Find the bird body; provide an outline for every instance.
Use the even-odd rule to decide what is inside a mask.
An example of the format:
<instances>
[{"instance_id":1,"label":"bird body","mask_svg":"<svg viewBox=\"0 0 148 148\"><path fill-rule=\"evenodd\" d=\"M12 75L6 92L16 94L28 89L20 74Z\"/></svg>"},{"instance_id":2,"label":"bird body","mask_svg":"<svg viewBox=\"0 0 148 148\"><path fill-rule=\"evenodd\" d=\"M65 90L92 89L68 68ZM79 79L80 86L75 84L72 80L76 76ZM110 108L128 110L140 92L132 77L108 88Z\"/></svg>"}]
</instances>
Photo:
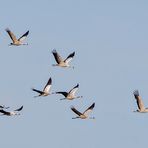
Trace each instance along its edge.
<instances>
[{"instance_id":1,"label":"bird body","mask_svg":"<svg viewBox=\"0 0 148 148\"><path fill-rule=\"evenodd\" d=\"M72 106L71 109L74 113L78 115L79 116L77 116L71 119L75 119L79 118L84 119L88 118L88 117L90 113L93 109L95 107L95 103L94 103L89 107L82 113L80 112L76 109L74 109L76 108ZM89 119L94 119L94 117L90 117Z\"/></svg>"},{"instance_id":2,"label":"bird body","mask_svg":"<svg viewBox=\"0 0 148 148\"><path fill-rule=\"evenodd\" d=\"M54 48L54 50L52 52L55 59L57 63L58 64L53 64L53 66L66 67L71 67L69 63L71 61L75 54L75 52L71 53L64 61L62 58L57 52ZM72 68L74 68L73 66Z\"/></svg>"},{"instance_id":3,"label":"bird body","mask_svg":"<svg viewBox=\"0 0 148 148\"><path fill-rule=\"evenodd\" d=\"M29 33L29 31L28 31L24 34L18 39L16 37L13 33L14 32L9 31L11 30L7 28L6 31L10 37L12 41L13 42L9 44L12 45L16 45L14 46L25 45L29 45L27 43L23 43L23 42L26 38Z\"/></svg>"},{"instance_id":4,"label":"bird body","mask_svg":"<svg viewBox=\"0 0 148 148\"><path fill-rule=\"evenodd\" d=\"M147 113L148 112L148 108L146 108L145 109L144 104L140 95L139 96L139 91L137 90L136 89L133 93L137 103L138 109L134 112Z\"/></svg>"}]
</instances>

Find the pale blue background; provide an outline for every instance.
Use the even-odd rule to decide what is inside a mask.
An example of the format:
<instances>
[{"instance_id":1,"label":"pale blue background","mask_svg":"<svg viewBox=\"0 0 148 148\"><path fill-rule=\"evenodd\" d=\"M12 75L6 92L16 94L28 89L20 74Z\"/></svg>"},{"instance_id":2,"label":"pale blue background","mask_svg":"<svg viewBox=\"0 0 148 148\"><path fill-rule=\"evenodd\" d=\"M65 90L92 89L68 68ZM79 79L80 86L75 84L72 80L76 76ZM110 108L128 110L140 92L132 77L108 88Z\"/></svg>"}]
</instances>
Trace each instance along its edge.
<instances>
[{"instance_id":1,"label":"pale blue background","mask_svg":"<svg viewBox=\"0 0 148 148\"><path fill-rule=\"evenodd\" d=\"M134 89L138 89L143 99L144 103L148 106L148 12L148 0L76 0L72 1L68 0L27 0L23 1L17 0L1 0L0 7L0 98L0 103L10 106L14 109L24 105L24 108L20 116L10 117L0 116L0 147L11 148L72 148L133 148L146 147L148 143L147 137L148 129L148 114L132 113L137 107L132 93ZM71 101L60 101L61 95L56 95L50 96L43 98L33 98L36 93L31 91L31 87L42 89L51 75L53 82L52 91L56 91L69 90L79 82L80 88L77 94L85 96L84 98ZM76 54L71 64L75 66L75 69L63 69L51 66L55 62L51 51L55 47L61 55L65 57L74 50ZM25 31L30 30L30 34L25 42L28 42L29 46L9 47L8 45L11 41L4 29L8 27L15 33L17 37L21 36ZM81 111L83 111L95 101L96 105L91 115L97 118L94 120L71 120L76 115L69 109L72 104Z\"/></svg>"}]
</instances>

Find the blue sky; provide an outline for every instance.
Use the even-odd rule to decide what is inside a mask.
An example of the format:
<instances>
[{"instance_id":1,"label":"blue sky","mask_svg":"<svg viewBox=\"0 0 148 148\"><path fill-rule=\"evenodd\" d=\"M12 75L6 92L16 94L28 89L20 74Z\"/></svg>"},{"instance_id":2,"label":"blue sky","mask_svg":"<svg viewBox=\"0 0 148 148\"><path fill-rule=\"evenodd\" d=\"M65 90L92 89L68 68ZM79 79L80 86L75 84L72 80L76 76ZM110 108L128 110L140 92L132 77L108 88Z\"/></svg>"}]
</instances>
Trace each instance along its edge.
<instances>
[{"instance_id":1,"label":"blue sky","mask_svg":"<svg viewBox=\"0 0 148 148\"><path fill-rule=\"evenodd\" d=\"M79 148L83 147L88 148L96 148L101 147L105 148L112 147L116 148L135 147L133 148L145 147L147 144L147 132L148 114L133 113L137 108L132 92L138 88L145 104L148 106L148 93L147 89L148 75L148 41L148 8L148 2L145 0L140 1L136 0L121 1L113 0L79 0L71 1L65 0L61 1L57 0L28 0L24 1L14 0L13 1L3 0L0 6L0 17L1 21L0 32L1 49L0 60L1 73L0 82L1 93L0 99L2 104L10 106L14 109L24 105L24 108L20 116L12 117L1 116L1 147L9 148L18 147L24 148L29 147L33 147L38 148L42 147L67 148ZM83 98L71 101L60 101L60 95L54 95L46 97L36 98L32 97L37 94L31 91L32 87L42 89L50 76L53 81L52 91L65 91L70 89L79 82L80 88L77 95L83 95ZM51 52L54 48L64 57L75 50L76 54L71 63L76 69L64 69L51 66L55 61ZM11 41L4 29L8 27L15 33L18 38L20 36L29 29L30 33L26 41L29 45L28 46L10 47L8 45ZM94 102L97 103L91 115L95 116L96 120L71 120L76 115L69 109L72 104L81 111L83 111Z\"/></svg>"}]
</instances>

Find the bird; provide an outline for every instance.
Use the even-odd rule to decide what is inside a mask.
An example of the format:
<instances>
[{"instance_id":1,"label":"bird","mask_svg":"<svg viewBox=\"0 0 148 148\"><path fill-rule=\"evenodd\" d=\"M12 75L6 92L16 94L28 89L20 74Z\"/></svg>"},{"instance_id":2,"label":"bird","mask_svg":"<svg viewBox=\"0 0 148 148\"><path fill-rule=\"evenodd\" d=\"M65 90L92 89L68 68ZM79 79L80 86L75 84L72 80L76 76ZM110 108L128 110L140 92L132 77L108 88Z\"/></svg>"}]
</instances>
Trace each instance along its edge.
<instances>
[{"instance_id":1,"label":"bird","mask_svg":"<svg viewBox=\"0 0 148 148\"><path fill-rule=\"evenodd\" d=\"M52 85L52 81L51 76L48 81L43 90L44 91L42 91L32 88L32 90L40 94L38 96L34 96L34 97L47 96L53 93L50 93L51 85Z\"/></svg>"},{"instance_id":2,"label":"bird","mask_svg":"<svg viewBox=\"0 0 148 148\"><path fill-rule=\"evenodd\" d=\"M23 42L26 38L29 33L29 30L25 33L18 39L16 37L13 33L14 32L11 32L9 28L7 28L5 29L8 34L10 37L12 41L13 42L9 44L9 46L13 45L17 46L22 45L28 45L28 43L23 43Z\"/></svg>"},{"instance_id":3,"label":"bird","mask_svg":"<svg viewBox=\"0 0 148 148\"><path fill-rule=\"evenodd\" d=\"M11 116L16 115L20 115L20 113L17 113L23 109L23 106L21 106L21 107L13 111L11 111L9 112L2 109L0 109L0 113L3 113L1 115Z\"/></svg>"},{"instance_id":4,"label":"bird","mask_svg":"<svg viewBox=\"0 0 148 148\"><path fill-rule=\"evenodd\" d=\"M69 63L73 58L75 54L75 52L74 52L70 54L69 54L67 58L63 60L61 56L59 55L55 49L52 51L52 53L53 55L57 63L58 64L53 64L53 66L66 67L70 67L74 68L74 67L69 65Z\"/></svg>"},{"instance_id":5,"label":"bird","mask_svg":"<svg viewBox=\"0 0 148 148\"><path fill-rule=\"evenodd\" d=\"M59 99L62 100L66 100L64 99L71 100L72 100L76 98L82 98L82 96L75 96L76 91L78 90L79 84L76 85L76 86L72 88L69 92L64 92L60 91L58 92L54 92L57 94L61 94L66 98Z\"/></svg>"},{"instance_id":6,"label":"bird","mask_svg":"<svg viewBox=\"0 0 148 148\"><path fill-rule=\"evenodd\" d=\"M78 115L79 116L77 116L71 119L75 119L79 118L84 119L88 118L89 113L92 111L95 106L95 103L94 103L89 107L82 113L80 112L76 109L75 108L73 105L71 108L71 110ZM89 119L96 119L93 117L89 117Z\"/></svg>"},{"instance_id":7,"label":"bird","mask_svg":"<svg viewBox=\"0 0 148 148\"><path fill-rule=\"evenodd\" d=\"M139 91L137 90L136 89L133 93L137 103L138 109L135 111L133 112L137 112L144 113L148 112L148 108L146 108L145 109L144 104L140 95L139 96Z\"/></svg>"}]
</instances>

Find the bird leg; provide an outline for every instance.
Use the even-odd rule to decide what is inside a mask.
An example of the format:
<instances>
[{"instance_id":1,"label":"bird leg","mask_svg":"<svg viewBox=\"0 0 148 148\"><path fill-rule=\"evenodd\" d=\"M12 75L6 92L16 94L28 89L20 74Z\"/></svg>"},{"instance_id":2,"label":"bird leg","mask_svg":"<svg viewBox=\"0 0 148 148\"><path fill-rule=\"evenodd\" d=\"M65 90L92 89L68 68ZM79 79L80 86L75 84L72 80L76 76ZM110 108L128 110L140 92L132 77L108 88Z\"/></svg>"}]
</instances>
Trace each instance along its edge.
<instances>
[{"instance_id":1,"label":"bird leg","mask_svg":"<svg viewBox=\"0 0 148 148\"><path fill-rule=\"evenodd\" d=\"M65 100L67 98L62 98L59 100Z\"/></svg>"},{"instance_id":2,"label":"bird leg","mask_svg":"<svg viewBox=\"0 0 148 148\"><path fill-rule=\"evenodd\" d=\"M89 117L89 119L95 119L95 117Z\"/></svg>"},{"instance_id":3,"label":"bird leg","mask_svg":"<svg viewBox=\"0 0 148 148\"><path fill-rule=\"evenodd\" d=\"M76 117L71 118L73 119L81 118L78 116Z\"/></svg>"}]
</instances>

